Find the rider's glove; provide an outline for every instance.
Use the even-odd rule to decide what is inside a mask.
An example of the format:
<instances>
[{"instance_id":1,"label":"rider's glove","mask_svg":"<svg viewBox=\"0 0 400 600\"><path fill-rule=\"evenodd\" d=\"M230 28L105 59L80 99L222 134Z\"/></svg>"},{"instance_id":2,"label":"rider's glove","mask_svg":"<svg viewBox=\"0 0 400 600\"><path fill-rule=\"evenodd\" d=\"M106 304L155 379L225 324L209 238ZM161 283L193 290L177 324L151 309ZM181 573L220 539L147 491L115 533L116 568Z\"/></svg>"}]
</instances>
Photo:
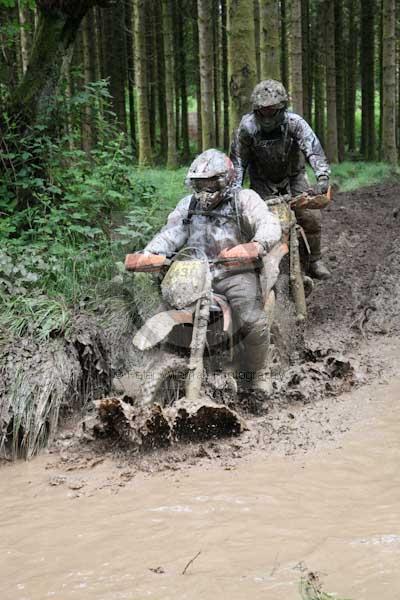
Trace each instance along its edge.
<instances>
[{"instance_id":1,"label":"rider's glove","mask_svg":"<svg viewBox=\"0 0 400 600\"><path fill-rule=\"evenodd\" d=\"M328 192L329 186L329 178L326 176L322 176L320 177L319 177L317 181L318 181L317 185L315 187L315 192L318 194L324 195Z\"/></svg>"}]
</instances>

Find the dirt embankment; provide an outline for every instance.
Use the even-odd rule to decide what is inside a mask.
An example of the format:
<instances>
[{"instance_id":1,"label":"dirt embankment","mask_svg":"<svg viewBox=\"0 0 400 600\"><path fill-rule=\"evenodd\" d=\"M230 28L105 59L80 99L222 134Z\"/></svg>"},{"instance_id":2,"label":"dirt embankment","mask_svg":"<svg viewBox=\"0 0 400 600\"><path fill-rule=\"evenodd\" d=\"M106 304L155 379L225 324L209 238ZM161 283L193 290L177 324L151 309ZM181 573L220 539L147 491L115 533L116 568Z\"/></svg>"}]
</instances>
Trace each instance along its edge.
<instances>
[{"instance_id":1,"label":"dirt embankment","mask_svg":"<svg viewBox=\"0 0 400 600\"><path fill-rule=\"evenodd\" d=\"M395 217L392 212L399 206L400 184L370 187L356 192L337 194L333 205L325 210L323 222L323 256L333 275L329 281L317 283L309 302L309 316L304 337L304 347L288 370L274 379L274 395L262 407L251 404L238 409L246 425L240 424L241 435L223 439L174 444L160 450L142 453L137 445L121 447L120 439L98 440L88 433L90 428L79 426L80 438L76 436L76 424L63 430L50 451L58 457L52 464L56 473L85 468L86 464L108 455L119 459L133 468L148 471L186 466L204 460L216 460L227 466L250 451L273 452L288 454L309 449L321 443L334 442L339 434L351 427L363 405L342 400L341 394L377 376L384 377L399 372L397 338L400 327L400 216ZM163 421L164 433L168 438L168 426Z\"/></svg>"}]
</instances>

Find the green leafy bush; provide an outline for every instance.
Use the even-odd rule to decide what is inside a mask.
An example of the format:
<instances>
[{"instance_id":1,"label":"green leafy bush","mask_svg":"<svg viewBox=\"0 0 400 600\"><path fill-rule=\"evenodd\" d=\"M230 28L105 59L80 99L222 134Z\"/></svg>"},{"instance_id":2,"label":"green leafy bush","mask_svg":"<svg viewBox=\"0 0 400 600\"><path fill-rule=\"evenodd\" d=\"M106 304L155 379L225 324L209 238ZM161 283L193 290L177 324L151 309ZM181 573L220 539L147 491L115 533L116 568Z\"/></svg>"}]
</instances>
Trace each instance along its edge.
<instances>
[{"instance_id":1,"label":"green leafy bush","mask_svg":"<svg viewBox=\"0 0 400 600\"><path fill-rule=\"evenodd\" d=\"M133 251L143 246L146 240L159 225L157 210L158 199L155 187L138 176L133 166L132 156L123 136L118 132L107 106L108 94L105 84L93 84L70 100L67 108L61 103L58 110L70 110L71 122L80 123L76 113L89 104L95 116L97 140L90 154L85 153L77 145L80 133L73 126L70 132L62 132L59 138L53 138L44 126L36 126L20 140L16 124L8 122L3 144L7 151L2 157L4 175L0 180L0 243L0 299L2 315L0 325L18 333L34 332L40 336L63 330L67 321L65 306L73 310L97 295L98 283L110 280L116 273L116 261L121 260L125 251Z\"/></svg>"}]
</instances>

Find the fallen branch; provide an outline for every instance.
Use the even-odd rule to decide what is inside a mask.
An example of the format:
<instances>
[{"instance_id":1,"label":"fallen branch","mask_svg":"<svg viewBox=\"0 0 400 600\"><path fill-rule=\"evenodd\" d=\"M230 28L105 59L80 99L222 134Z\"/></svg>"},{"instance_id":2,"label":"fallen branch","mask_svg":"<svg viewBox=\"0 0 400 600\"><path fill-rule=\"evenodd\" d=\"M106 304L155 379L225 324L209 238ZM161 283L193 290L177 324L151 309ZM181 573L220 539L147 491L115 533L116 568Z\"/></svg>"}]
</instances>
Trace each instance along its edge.
<instances>
[{"instance_id":1,"label":"fallen branch","mask_svg":"<svg viewBox=\"0 0 400 600\"><path fill-rule=\"evenodd\" d=\"M199 551L186 565L183 571L182 570L182 575L184 575L189 567L198 557L201 553L201 551Z\"/></svg>"}]
</instances>

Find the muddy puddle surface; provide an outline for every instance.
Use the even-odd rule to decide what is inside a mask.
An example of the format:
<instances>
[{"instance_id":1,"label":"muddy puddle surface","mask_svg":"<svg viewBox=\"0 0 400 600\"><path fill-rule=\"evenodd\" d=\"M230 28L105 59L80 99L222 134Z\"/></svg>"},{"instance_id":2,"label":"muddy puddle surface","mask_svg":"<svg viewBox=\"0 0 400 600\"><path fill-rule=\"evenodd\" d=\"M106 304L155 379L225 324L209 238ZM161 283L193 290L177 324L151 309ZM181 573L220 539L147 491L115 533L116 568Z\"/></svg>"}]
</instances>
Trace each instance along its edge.
<instances>
[{"instance_id":1,"label":"muddy puddle surface","mask_svg":"<svg viewBox=\"0 0 400 600\"><path fill-rule=\"evenodd\" d=\"M122 487L100 486L91 494L79 495L79 476L106 482L121 465L109 459L93 462L78 474L74 485L57 484L49 465L54 458L49 455L0 469L0 599L5 600L84 599L108 600L153 598L158 600L243 599L300 600L299 582L310 572L318 573L324 591L353 600L391 600L400 597L400 377L387 384L372 384L352 392L347 399L357 406L364 402L368 409L360 412L360 420L350 431L337 438L336 443L305 453L283 456L256 451L228 467L211 462L176 471L170 470L151 474L138 472Z\"/></svg>"}]
</instances>

